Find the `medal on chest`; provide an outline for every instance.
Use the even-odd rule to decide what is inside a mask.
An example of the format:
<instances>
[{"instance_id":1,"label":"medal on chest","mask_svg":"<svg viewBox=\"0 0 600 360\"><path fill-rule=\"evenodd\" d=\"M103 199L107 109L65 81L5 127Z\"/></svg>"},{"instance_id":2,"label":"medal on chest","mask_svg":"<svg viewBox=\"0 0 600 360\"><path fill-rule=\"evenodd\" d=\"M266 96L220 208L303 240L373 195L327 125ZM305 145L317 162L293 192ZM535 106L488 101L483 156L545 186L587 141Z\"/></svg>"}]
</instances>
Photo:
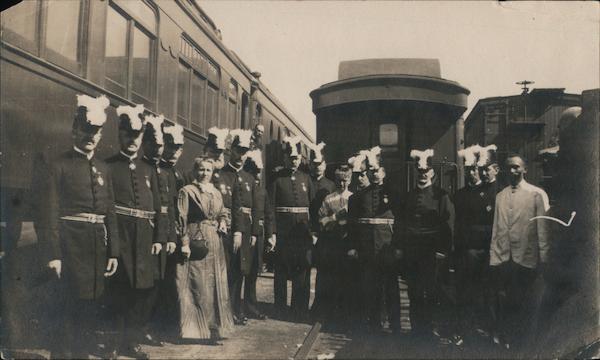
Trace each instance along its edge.
<instances>
[{"instance_id":1,"label":"medal on chest","mask_svg":"<svg viewBox=\"0 0 600 360\"><path fill-rule=\"evenodd\" d=\"M227 186L227 193L230 195L232 195L232 191L230 186Z\"/></svg>"},{"instance_id":2,"label":"medal on chest","mask_svg":"<svg viewBox=\"0 0 600 360\"><path fill-rule=\"evenodd\" d=\"M383 202L386 204L388 204L389 200L388 201L388 196L389 195L385 194L383 196Z\"/></svg>"},{"instance_id":3,"label":"medal on chest","mask_svg":"<svg viewBox=\"0 0 600 360\"><path fill-rule=\"evenodd\" d=\"M295 176L291 176L290 180L291 178L291 181L295 181L296 180Z\"/></svg>"},{"instance_id":4,"label":"medal on chest","mask_svg":"<svg viewBox=\"0 0 600 360\"><path fill-rule=\"evenodd\" d=\"M246 183L245 181L245 185L247 192L250 192L250 186L247 181Z\"/></svg>"},{"instance_id":5,"label":"medal on chest","mask_svg":"<svg viewBox=\"0 0 600 360\"><path fill-rule=\"evenodd\" d=\"M104 185L104 181L102 176L100 172L97 172L96 181L98 185L102 186Z\"/></svg>"},{"instance_id":6,"label":"medal on chest","mask_svg":"<svg viewBox=\"0 0 600 360\"><path fill-rule=\"evenodd\" d=\"M305 183L303 183L305 182L301 183L302 190L305 192L307 192L307 188Z\"/></svg>"},{"instance_id":7,"label":"medal on chest","mask_svg":"<svg viewBox=\"0 0 600 360\"><path fill-rule=\"evenodd\" d=\"M151 184L150 180L148 176L145 176L145 181L148 188L151 188Z\"/></svg>"},{"instance_id":8,"label":"medal on chest","mask_svg":"<svg viewBox=\"0 0 600 360\"><path fill-rule=\"evenodd\" d=\"M491 205L488 205L487 204L486 209L488 212L492 211L492 209Z\"/></svg>"},{"instance_id":9,"label":"medal on chest","mask_svg":"<svg viewBox=\"0 0 600 360\"><path fill-rule=\"evenodd\" d=\"M97 169L96 167L92 165L91 170L93 174L97 174Z\"/></svg>"},{"instance_id":10,"label":"medal on chest","mask_svg":"<svg viewBox=\"0 0 600 360\"><path fill-rule=\"evenodd\" d=\"M158 167L155 169L157 170L157 174L160 174L161 173L161 169Z\"/></svg>"},{"instance_id":11,"label":"medal on chest","mask_svg":"<svg viewBox=\"0 0 600 360\"><path fill-rule=\"evenodd\" d=\"M480 192L479 196L480 194L480 197L484 197L485 193L484 192Z\"/></svg>"},{"instance_id":12,"label":"medal on chest","mask_svg":"<svg viewBox=\"0 0 600 360\"><path fill-rule=\"evenodd\" d=\"M221 183L220 186L220 190L223 195L227 194L227 188L225 184Z\"/></svg>"},{"instance_id":13,"label":"medal on chest","mask_svg":"<svg viewBox=\"0 0 600 360\"><path fill-rule=\"evenodd\" d=\"M130 170L135 170L136 168L136 167L135 163L131 162L130 161L129 166Z\"/></svg>"}]
</instances>

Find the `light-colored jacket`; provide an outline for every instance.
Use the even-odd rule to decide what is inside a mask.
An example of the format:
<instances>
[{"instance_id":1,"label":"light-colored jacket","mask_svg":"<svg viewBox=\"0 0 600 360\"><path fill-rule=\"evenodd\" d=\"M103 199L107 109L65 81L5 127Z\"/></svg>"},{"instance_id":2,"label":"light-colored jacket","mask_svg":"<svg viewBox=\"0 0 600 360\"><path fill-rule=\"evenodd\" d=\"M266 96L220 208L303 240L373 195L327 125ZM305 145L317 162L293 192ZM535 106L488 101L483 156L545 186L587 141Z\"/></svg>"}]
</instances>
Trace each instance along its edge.
<instances>
[{"instance_id":1,"label":"light-colored jacket","mask_svg":"<svg viewBox=\"0 0 600 360\"><path fill-rule=\"evenodd\" d=\"M519 265L529 268L536 268L539 261L546 262L549 248L547 237L547 220L543 219L530 220L534 217L544 215L549 208L548 196L543 190L522 180L516 187L508 186L498 193L496 199L493 229L490 251L490 266L498 265L511 259Z\"/></svg>"}]
</instances>

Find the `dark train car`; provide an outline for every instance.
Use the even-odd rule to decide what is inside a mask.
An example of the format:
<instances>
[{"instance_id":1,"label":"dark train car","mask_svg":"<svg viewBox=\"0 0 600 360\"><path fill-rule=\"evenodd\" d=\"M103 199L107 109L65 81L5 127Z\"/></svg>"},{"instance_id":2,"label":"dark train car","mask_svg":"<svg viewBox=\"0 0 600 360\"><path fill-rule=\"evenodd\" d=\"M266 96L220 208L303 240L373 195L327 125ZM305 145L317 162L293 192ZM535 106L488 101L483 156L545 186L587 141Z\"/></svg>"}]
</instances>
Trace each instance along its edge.
<instances>
[{"instance_id":1,"label":"dark train car","mask_svg":"<svg viewBox=\"0 0 600 360\"><path fill-rule=\"evenodd\" d=\"M317 141L323 141L328 144L323 151L331 164L344 162L358 150L379 145L382 149L382 156L388 179L402 191L406 191L414 185L413 163L409 156L410 150L431 148L435 150L434 165L437 174L438 184L452 193L462 184L462 164L457 163L457 150L463 146L463 123L461 116L466 109L469 90L455 82L441 78L440 62L435 59L371 59L340 62L339 80L321 86L310 94L313 101L313 111L317 117Z\"/></svg>"},{"instance_id":2,"label":"dark train car","mask_svg":"<svg viewBox=\"0 0 600 360\"><path fill-rule=\"evenodd\" d=\"M108 118L97 153L99 159L105 158L118 151L116 107L120 105L143 104L149 112L164 115L168 121L180 123L185 129L186 142L180 164L183 170L190 168L194 157L202 151L208 129L212 126L235 128L252 128L260 122L267 129L262 142L269 144L267 158L277 160L282 137L288 134L300 135L306 147L312 140L259 79L260 74L251 71L221 40L220 31L194 0L157 1L145 0L117 0L103 1L81 0L27 0L1 12L0 58L1 128L0 176L1 212L3 264L10 262L14 248L36 243L35 223L39 209L38 190L44 179L44 166L69 147L71 127L76 105L76 94L105 95L110 99ZM35 256L30 259L30 269L23 269L23 259L15 260L20 270L13 273L14 278L31 276L42 267ZM3 284L9 277L3 276Z\"/></svg>"}]
</instances>

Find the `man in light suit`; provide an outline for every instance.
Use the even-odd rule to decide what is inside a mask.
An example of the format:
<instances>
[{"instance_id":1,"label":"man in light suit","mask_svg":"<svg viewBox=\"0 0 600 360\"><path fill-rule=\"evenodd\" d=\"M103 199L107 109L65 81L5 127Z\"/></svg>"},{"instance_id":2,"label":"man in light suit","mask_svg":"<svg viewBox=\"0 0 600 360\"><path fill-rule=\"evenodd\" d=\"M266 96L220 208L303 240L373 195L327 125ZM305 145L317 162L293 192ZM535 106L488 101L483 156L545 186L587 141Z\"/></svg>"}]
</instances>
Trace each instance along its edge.
<instances>
[{"instance_id":1,"label":"man in light suit","mask_svg":"<svg viewBox=\"0 0 600 360\"><path fill-rule=\"evenodd\" d=\"M523 175L527 172L527 166L523 157L517 154L510 154L506 161L510 184L497 195L496 200L490 250L490 262L492 277L495 289L495 305L497 309L494 330L494 341L503 345L508 349L512 346L518 349L527 337L535 302L532 289L538 273L542 272L547 260L549 246L547 238L546 220L533 218L545 214L549 207L548 197L543 190L526 182Z\"/></svg>"}]
</instances>

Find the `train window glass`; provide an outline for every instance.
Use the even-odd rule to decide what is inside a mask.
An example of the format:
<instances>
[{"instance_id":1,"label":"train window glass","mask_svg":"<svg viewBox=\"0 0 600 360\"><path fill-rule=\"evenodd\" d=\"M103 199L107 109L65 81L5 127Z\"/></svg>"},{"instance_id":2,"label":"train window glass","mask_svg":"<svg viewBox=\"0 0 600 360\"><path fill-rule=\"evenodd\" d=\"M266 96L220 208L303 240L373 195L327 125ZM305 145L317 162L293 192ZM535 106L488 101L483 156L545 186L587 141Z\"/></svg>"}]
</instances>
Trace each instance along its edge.
<instances>
[{"instance_id":1,"label":"train window glass","mask_svg":"<svg viewBox=\"0 0 600 360\"><path fill-rule=\"evenodd\" d=\"M282 138L281 140L281 129L282 128L278 127L277 132L278 133L277 140L279 142L281 142Z\"/></svg>"},{"instance_id":2,"label":"train window glass","mask_svg":"<svg viewBox=\"0 0 600 360\"><path fill-rule=\"evenodd\" d=\"M121 95L125 95L127 80L128 61L127 52L127 33L128 25L126 19L112 7L108 7L106 33L105 61L106 77L108 80L107 87L111 90Z\"/></svg>"},{"instance_id":3,"label":"train window glass","mask_svg":"<svg viewBox=\"0 0 600 360\"><path fill-rule=\"evenodd\" d=\"M150 84L151 74L150 70L151 50L151 38L143 32L136 26L133 33L133 66L132 87L132 91L146 98L150 98Z\"/></svg>"},{"instance_id":4,"label":"train window glass","mask_svg":"<svg viewBox=\"0 0 600 360\"><path fill-rule=\"evenodd\" d=\"M270 121L270 135L269 135L271 140L275 139L274 138L274 130L273 121Z\"/></svg>"},{"instance_id":5,"label":"train window glass","mask_svg":"<svg viewBox=\"0 0 600 360\"><path fill-rule=\"evenodd\" d=\"M204 134L205 129L204 124L205 97L205 87L206 81L198 73L194 71L192 77L191 105L191 126L192 130L201 134Z\"/></svg>"},{"instance_id":6,"label":"train window glass","mask_svg":"<svg viewBox=\"0 0 600 360\"><path fill-rule=\"evenodd\" d=\"M231 129L239 127L237 123L237 104L233 101L230 99L228 103L228 108L229 106L228 113L228 125Z\"/></svg>"},{"instance_id":7,"label":"train window glass","mask_svg":"<svg viewBox=\"0 0 600 360\"><path fill-rule=\"evenodd\" d=\"M219 91L211 83L207 88L206 116L207 128L211 126L218 126L218 95Z\"/></svg>"},{"instance_id":8,"label":"train window glass","mask_svg":"<svg viewBox=\"0 0 600 360\"><path fill-rule=\"evenodd\" d=\"M381 146L398 146L398 128L396 124L383 124L379 126L379 142Z\"/></svg>"},{"instance_id":9,"label":"train window glass","mask_svg":"<svg viewBox=\"0 0 600 360\"><path fill-rule=\"evenodd\" d=\"M36 1L24 1L20 3L2 11L0 16L1 24L2 41L6 41L26 50L37 53L36 40L36 27L38 15L39 3Z\"/></svg>"},{"instance_id":10,"label":"train window glass","mask_svg":"<svg viewBox=\"0 0 600 360\"><path fill-rule=\"evenodd\" d=\"M177 113L178 121L182 126L188 127L189 111L189 81L190 83L189 74L189 68L185 63L180 63L179 66L178 76L177 103Z\"/></svg>"},{"instance_id":11,"label":"train window glass","mask_svg":"<svg viewBox=\"0 0 600 360\"><path fill-rule=\"evenodd\" d=\"M70 60L74 61L78 61L78 39L81 2L76 1L50 0L43 3L46 8L47 16L45 46Z\"/></svg>"},{"instance_id":12,"label":"train window glass","mask_svg":"<svg viewBox=\"0 0 600 360\"><path fill-rule=\"evenodd\" d=\"M149 5L144 2L140 0L112 0L127 12L131 16L138 22L140 23L147 29L153 33L156 33L156 22L157 24L155 13L153 9Z\"/></svg>"}]
</instances>

